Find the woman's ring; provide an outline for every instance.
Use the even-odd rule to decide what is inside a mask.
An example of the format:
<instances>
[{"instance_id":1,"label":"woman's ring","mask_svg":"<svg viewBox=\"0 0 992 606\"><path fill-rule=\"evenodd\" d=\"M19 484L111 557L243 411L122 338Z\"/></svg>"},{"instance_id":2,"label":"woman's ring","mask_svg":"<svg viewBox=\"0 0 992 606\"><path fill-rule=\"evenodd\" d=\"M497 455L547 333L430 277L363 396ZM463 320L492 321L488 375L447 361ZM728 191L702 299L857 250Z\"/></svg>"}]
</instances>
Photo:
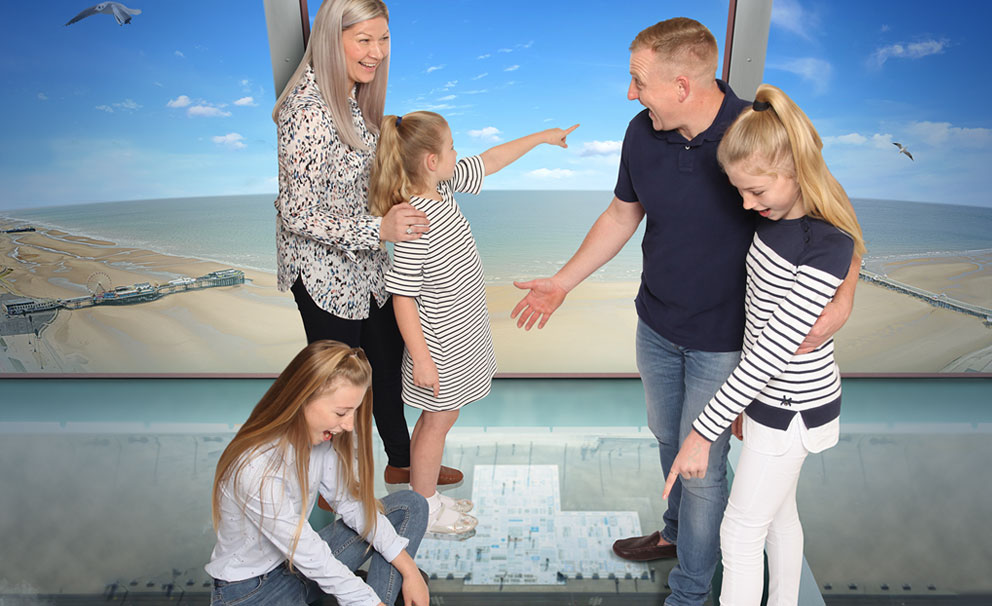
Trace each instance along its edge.
<instances>
[{"instance_id":1,"label":"woman's ring","mask_svg":"<svg viewBox=\"0 0 992 606\"><path fill-rule=\"evenodd\" d=\"M412 227L409 227L405 230L407 235L411 235L413 232Z\"/></svg>"}]
</instances>

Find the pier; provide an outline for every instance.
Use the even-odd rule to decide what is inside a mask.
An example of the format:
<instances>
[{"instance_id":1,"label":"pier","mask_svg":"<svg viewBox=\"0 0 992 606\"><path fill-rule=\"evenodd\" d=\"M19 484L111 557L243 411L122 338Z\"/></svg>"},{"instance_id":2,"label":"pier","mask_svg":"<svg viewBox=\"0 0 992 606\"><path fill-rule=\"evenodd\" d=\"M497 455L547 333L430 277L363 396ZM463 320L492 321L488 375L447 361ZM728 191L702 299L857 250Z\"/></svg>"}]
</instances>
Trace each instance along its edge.
<instances>
[{"instance_id":1,"label":"pier","mask_svg":"<svg viewBox=\"0 0 992 606\"><path fill-rule=\"evenodd\" d=\"M35 299L21 298L5 301L3 306L8 316L19 316L61 309L75 310L100 305L126 305L152 301L169 294L206 288L244 284L244 272L234 269L225 269L206 274L197 278L181 277L162 284L153 284L146 282L94 293L88 296L65 299Z\"/></svg>"},{"instance_id":2,"label":"pier","mask_svg":"<svg viewBox=\"0 0 992 606\"><path fill-rule=\"evenodd\" d=\"M879 274L862 268L859 274L860 279L919 299L933 306L971 315L981 318L988 324L992 324L992 309L987 308L949 298L943 293L937 294L894 280L883 274Z\"/></svg>"}]
</instances>

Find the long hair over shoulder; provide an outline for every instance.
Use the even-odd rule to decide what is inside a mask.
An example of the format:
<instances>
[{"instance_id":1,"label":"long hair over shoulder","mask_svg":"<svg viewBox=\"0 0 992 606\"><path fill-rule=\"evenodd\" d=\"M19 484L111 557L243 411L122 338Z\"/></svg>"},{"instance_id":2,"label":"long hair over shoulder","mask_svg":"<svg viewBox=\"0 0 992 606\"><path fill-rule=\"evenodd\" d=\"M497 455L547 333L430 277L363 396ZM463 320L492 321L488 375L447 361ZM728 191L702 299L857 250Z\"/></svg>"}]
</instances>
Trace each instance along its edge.
<instances>
[{"instance_id":1,"label":"long hair over shoulder","mask_svg":"<svg viewBox=\"0 0 992 606\"><path fill-rule=\"evenodd\" d=\"M272 114L272 120L278 124L280 111L287 96L297 86L308 67L312 67L319 91L329 110L331 119L341 140L352 148L364 150L369 149L354 126L347 98L352 93L348 89L347 69L343 52L342 32L358 23L378 17L384 17L388 24L389 16L385 3L380 0L325 0L318 9L303 58L276 101ZM382 60L372 81L368 84L358 83L355 97L369 132L378 133L383 114L388 79L389 59L388 53Z\"/></svg>"},{"instance_id":2,"label":"long hair over shoulder","mask_svg":"<svg viewBox=\"0 0 992 606\"><path fill-rule=\"evenodd\" d=\"M246 421L223 452L218 462L213 485L212 511L214 527L218 527L220 520L221 485L229 480L234 495L243 469L253 457L268 453L270 448L276 448L275 462L294 461L294 473L283 481L298 483L302 496L309 493L308 471L312 444L303 409L314 398L334 390L342 383L366 388L365 396L355 413L354 430L334 436L332 444L339 458L338 490L347 490L351 497L363 503L365 517L365 538L373 536L377 513L383 510L373 493L373 461L371 441L372 413L371 369L363 350L334 341L323 340L312 343L297 354L259 401ZM303 506L289 557L290 566L307 514ZM250 491L263 491L262 485L245 488ZM285 472L274 467L264 474Z\"/></svg>"},{"instance_id":3,"label":"long hair over shoulder","mask_svg":"<svg viewBox=\"0 0 992 606\"><path fill-rule=\"evenodd\" d=\"M415 111L398 118L392 115L384 116L380 131L380 137L375 158L370 172L369 191L369 210L373 216L384 216L394 205L409 201L411 196L420 192L425 186L423 175L423 159L428 154L439 154L442 150L444 129L448 127L446 120L437 113L426 111Z\"/></svg>"},{"instance_id":4,"label":"long hair over shoulder","mask_svg":"<svg viewBox=\"0 0 992 606\"><path fill-rule=\"evenodd\" d=\"M717 158L722 167L743 163L748 171L773 174L780 169L795 178L799 186L806 214L825 221L849 234L854 241L854 252L861 257L866 251L862 232L852 205L844 189L829 170L822 155L822 140L807 115L781 89L762 83L755 96L755 101L768 103L771 107L763 111L755 111L752 107L746 108L725 133L718 149Z\"/></svg>"}]
</instances>

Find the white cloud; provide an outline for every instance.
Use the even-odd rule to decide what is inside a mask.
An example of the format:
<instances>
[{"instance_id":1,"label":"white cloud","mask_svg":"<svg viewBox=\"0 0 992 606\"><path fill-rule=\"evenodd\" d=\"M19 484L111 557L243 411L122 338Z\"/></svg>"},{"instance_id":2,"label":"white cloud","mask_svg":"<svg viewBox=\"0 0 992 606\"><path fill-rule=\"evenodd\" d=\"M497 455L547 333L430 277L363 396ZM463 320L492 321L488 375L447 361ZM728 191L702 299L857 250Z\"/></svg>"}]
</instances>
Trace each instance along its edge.
<instances>
[{"instance_id":1,"label":"white cloud","mask_svg":"<svg viewBox=\"0 0 992 606\"><path fill-rule=\"evenodd\" d=\"M509 53L513 52L513 50L509 48L501 48L496 52L503 53Z\"/></svg>"},{"instance_id":2,"label":"white cloud","mask_svg":"<svg viewBox=\"0 0 992 606\"><path fill-rule=\"evenodd\" d=\"M504 71L508 72L515 71L519 69L520 65L512 65L512 66L505 68Z\"/></svg>"},{"instance_id":3,"label":"white cloud","mask_svg":"<svg viewBox=\"0 0 992 606\"><path fill-rule=\"evenodd\" d=\"M992 145L992 129L984 128L966 128L956 127L947 122L935 122L923 121L911 123L906 129L911 140L917 140L932 146L941 146L947 143L951 143L956 147L980 147Z\"/></svg>"},{"instance_id":4,"label":"white cloud","mask_svg":"<svg viewBox=\"0 0 992 606\"><path fill-rule=\"evenodd\" d=\"M541 168L527 172L526 175L529 176L544 179L557 179L570 178L576 175L575 171L568 169L555 169Z\"/></svg>"},{"instance_id":5,"label":"white cloud","mask_svg":"<svg viewBox=\"0 0 992 606\"><path fill-rule=\"evenodd\" d=\"M480 55L476 58L479 59L484 59L492 57L490 56L492 55L488 53L486 54Z\"/></svg>"},{"instance_id":6,"label":"white cloud","mask_svg":"<svg viewBox=\"0 0 992 606\"><path fill-rule=\"evenodd\" d=\"M818 25L818 18L805 9L797 0L776 0L772 5L771 23L776 26L808 40L811 39L810 30L815 30Z\"/></svg>"},{"instance_id":7,"label":"white cloud","mask_svg":"<svg viewBox=\"0 0 992 606\"><path fill-rule=\"evenodd\" d=\"M128 98L121 102L113 103L109 105L103 104L95 107L95 109L107 112L108 113L114 113L118 110L129 112L133 112L141 108L142 106L131 99Z\"/></svg>"},{"instance_id":8,"label":"white cloud","mask_svg":"<svg viewBox=\"0 0 992 606\"><path fill-rule=\"evenodd\" d=\"M44 101L48 100L49 98L45 93L41 92L40 91L37 95L37 99Z\"/></svg>"},{"instance_id":9,"label":"white cloud","mask_svg":"<svg viewBox=\"0 0 992 606\"><path fill-rule=\"evenodd\" d=\"M443 69L443 68L447 65L444 64L440 65L427 67L426 73L431 73L435 71Z\"/></svg>"},{"instance_id":10,"label":"white cloud","mask_svg":"<svg viewBox=\"0 0 992 606\"><path fill-rule=\"evenodd\" d=\"M232 114L217 107L199 104L189 107L186 114L190 117L228 117Z\"/></svg>"},{"instance_id":11,"label":"white cloud","mask_svg":"<svg viewBox=\"0 0 992 606\"><path fill-rule=\"evenodd\" d=\"M254 106L258 105L254 102L253 96L246 96L234 101L234 105L239 106Z\"/></svg>"},{"instance_id":12,"label":"white cloud","mask_svg":"<svg viewBox=\"0 0 992 606\"><path fill-rule=\"evenodd\" d=\"M891 149L892 143L893 143L891 134L879 134L877 133L872 135L871 142L874 147L878 149Z\"/></svg>"},{"instance_id":13,"label":"white cloud","mask_svg":"<svg viewBox=\"0 0 992 606\"><path fill-rule=\"evenodd\" d=\"M502 133L497 128L490 126L477 130L469 130L468 135L486 142L496 142L502 139L498 136Z\"/></svg>"},{"instance_id":14,"label":"white cloud","mask_svg":"<svg viewBox=\"0 0 992 606\"><path fill-rule=\"evenodd\" d=\"M622 147L622 141L593 141L584 143L579 155L584 157L591 156L599 156L616 154L620 152Z\"/></svg>"},{"instance_id":15,"label":"white cloud","mask_svg":"<svg viewBox=\"0 0 992 606\"><path fill-rule=\"evenodd\" d=\"M534 41L532 40L524 44L520 45L519 44L520 48L530 48L534 43Z\"/></svg>"},{"instance_id":16,"label":"white cloud","mask_svg":"<svg viewBox=\"0 0 992 606\"><path fill-rule=\"evenodd\" d=\"M178 50L176 50L175 52L174 50L174 55L180 58L185 58L185 54Z\"/></svg>"},{"instance_id":17,"label":"white cloud","mask_svg":"<svg viewBox=\"0 0 992 606\"><path fill-rule=\"evenodd\" d=\"M222 136L215 136L210 139L215 143L233 149L241 149L247 146L243 143L244 137L237 133L229 133Z\"/></svg>"},{"instance_id":18,"label":"white cloud","mask_svg":"<svg viewBox=\"0 0 992 606\"><path fill-rule=\"evenodd\" d=\"M186 107L190 105L191 101L189 97L185 95L181 95L174 99L167 101L167 107L173 108L177 108Z\"/></svg>"},{"instance_id":19,"label":"white cloud","mask_svg":"<svg viewBox=\"0 0 992 606\"><path fill-rule=\"evenodd\" d=\"M887 24L883 24L880 29L881 32L886 32L890 31L891 27Z\"/></svg>"},{"instance_id":20,"label":"white cloud","mask_svg":"<svg viewBox=\"0 0 992 606\"><path fill-rule=\"evenodd\" d=\"M456 95L452 94L448 95L438 98L438 101L448 101L452 100L456 98Z\"/></svg>"},{"instance_id":21,"label":"white cloud","mask_svg":"<svg viewBox=\"0 0 992 606\"><path fill-rule=\"evenodd\" d=\"M783 63L768 65L773 69L777 69L798 75L806 82L811 84L816 94L822 94L828 89L833 69L830 63L821 59L808 57L789 60Z\"/></svg>"},{"instance_id":22,"label":"white cloud","mask_svg":"<svg viewBox=\"0 0 992 606\"><path fill-rule=\"evenodd\" d=\"M869 59L869 64L881 67L889 58L918 59L928 56L942 53L949 45L948 40L939 40L932 39L906 44L898 43L883 47L876 50Z\"/></svg>"},{"instance_id":23,"label":"white cloud","mask_svg":"<svg viewBox=\"0 0 992 606\"><path fill-rule=\"evenodd\" d=\"M488 72L484 72L472 78L472 80L478 80L488 75Z\"/></svg>"},{"instance_id":24,"label":"white cloud","mask_svg":"<svg viewBox=\"0 0 992 606\"><path fill-rule=\"evenodd\" d=\"M439 111L451 109L455 108L455 106L450 104L444 103L440 103L438 104L428 104L423 106L422 109L429 111Z\"/></svg>"},{"instance_id":25,"label":"white cloud","mask_svg":"<svg viewBox=\"0 0 992 606\"><path fill-rule=\"evenodd\" d=\"M825 145L836 143L842 144L861 145L869 141L866 137L858 133L849 133L849 134L837 136L824 136L822 139Z\"/></svg>"}]
</instances>

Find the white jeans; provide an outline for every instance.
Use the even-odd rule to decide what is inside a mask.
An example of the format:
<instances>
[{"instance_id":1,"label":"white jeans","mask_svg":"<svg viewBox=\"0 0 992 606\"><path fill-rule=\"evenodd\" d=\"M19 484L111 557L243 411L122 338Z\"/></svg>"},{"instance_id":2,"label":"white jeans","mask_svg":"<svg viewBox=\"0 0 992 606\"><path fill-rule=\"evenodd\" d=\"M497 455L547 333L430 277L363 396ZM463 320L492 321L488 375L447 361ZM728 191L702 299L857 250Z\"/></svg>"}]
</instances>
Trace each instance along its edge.
<instances>
[{"instance_id":1,"label":"white jeans","mask_svg":"<svg viewBox=\"0 0 992 606\"><path fill-rule=\"evenodd\" d=\"M803 533L796 504L796 489L801 468L808 452L803 444L797 416L787 432L791 435L791 444L786 452L778 455L764 454L756 450L745 432L743 449L734 476L728 503L720 529L723 569L723 578L720 603L724 606L758 605L761 599L763 584L763 551L767 550L769 565L769 589L768 606L795 606L798 600L803 552Z\"/></svg>"}]
</instances>

